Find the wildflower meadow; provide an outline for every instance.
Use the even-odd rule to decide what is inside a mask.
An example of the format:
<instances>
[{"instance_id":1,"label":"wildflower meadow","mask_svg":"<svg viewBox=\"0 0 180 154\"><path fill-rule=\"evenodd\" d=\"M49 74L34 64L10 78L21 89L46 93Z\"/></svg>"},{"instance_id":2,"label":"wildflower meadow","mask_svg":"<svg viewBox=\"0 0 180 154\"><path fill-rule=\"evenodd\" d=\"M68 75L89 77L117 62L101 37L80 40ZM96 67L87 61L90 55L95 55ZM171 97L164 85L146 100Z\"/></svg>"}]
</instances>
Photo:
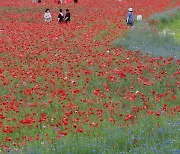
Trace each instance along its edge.
<instances>
[{"instance_id":1,"label":"wildflower meadow","mask_svg":"<svg viewBox=\"0 0 180 154\"><path fill-rule=\"evenodd\" d=\"M179 117L180 107L180 56L179 12L180 0L79 0L77 4L73 2L59 4L52 0L43 0L39 3L32 3L32 0L0 0L0 125L0 153L30 153L47 154L51 153L70 154L87 154L95 153L100 154L109 153L118 154L133 153L172 153L176 154L180 153L180 121ZM129 7L132 7L135 15L141 14L143 18L142 22L135 21L134 27L127 26L125 21ZM59 23L57 19L60 7L64 11L68 8L71 14L71 23ZM46 23L43 18L44 12L49 7L52 17L52 22ZM166 35L162 34L167 29L171 32Z\"/></svg>"}]
</instances>

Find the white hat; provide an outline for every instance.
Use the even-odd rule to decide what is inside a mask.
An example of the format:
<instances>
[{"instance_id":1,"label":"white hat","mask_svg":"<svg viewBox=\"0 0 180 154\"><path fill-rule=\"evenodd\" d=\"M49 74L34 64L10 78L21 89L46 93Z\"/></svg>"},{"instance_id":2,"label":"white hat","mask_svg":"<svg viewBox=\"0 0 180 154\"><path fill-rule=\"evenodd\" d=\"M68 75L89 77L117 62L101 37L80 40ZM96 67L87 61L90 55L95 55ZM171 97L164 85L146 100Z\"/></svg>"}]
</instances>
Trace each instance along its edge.
<instances>
[{"instance_id":1,"label":"white hat","mask_svg":"<svg viewBox=\"0 0 180 154\"><path fill-rule=\"evenodd\" d=\"M131 8L127 9L130 11L133 11L133 9Z\"/></svg>"}]
</instances>

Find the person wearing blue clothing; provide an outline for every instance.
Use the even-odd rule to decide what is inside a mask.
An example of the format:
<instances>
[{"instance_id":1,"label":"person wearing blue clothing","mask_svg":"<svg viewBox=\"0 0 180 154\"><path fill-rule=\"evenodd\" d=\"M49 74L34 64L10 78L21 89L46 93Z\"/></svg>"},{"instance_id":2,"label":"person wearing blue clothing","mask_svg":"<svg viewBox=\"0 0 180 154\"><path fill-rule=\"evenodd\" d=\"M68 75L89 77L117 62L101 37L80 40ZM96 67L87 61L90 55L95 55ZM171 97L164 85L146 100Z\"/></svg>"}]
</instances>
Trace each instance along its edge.
<instances>
[{"instance_id":1,"label":"person wearing blue clothing","mask_svg":"<svg viewBox=\"0 0 180 154\"><path fill-rule=\"evenodd\" d=\"M134 18L133 9L131 8L128 9L127 20L126 18L127 25L133 26L134 22Z\"/></svg>"}]
</instances>

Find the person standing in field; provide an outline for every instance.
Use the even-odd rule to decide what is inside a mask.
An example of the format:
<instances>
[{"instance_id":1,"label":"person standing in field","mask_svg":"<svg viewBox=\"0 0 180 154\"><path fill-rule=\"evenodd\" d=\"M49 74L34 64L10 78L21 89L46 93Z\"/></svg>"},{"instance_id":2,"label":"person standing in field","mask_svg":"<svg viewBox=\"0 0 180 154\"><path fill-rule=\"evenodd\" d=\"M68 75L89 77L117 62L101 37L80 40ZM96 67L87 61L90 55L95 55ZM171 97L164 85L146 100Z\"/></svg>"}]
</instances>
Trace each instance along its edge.
<instances>
[{"instance_id":1,"label":"person standing in field","mask_svg":"<svg viewBox=\"0 0 180 154\"><path fill-rule=\"evenodd\" d=\"M45 22L49 22L48 23L52 21L52 17L49 9L47 8L45 11L44 18Z\"/></svg>"},{"instance_id":2,"label":"person standing in field","mask_svg":"<svg viewBox=\"0 0 180 154\"><path fill-rule=\"evenodd\" d=\"M126 18L127 25L133 26L134 22L134 18L133 9L131 8L128 9L127 20Z\"/></svg>"},{"instance_id":3,"label":"person standing in field","mask_svg":"<svg viewBox=\"0 0 180 154\"><path fill-rule=\"evenodd\" d=\"M32 0L32 3L36 3L36 0Z\"/></svg>"},{"instance_id":4,"label":"person standing in field","mask_svg":"<svg viewBox=\"0 0 180 154\"><path fill-rule=\"evenodd\" d=\"M65 16L65 21L66 23L70 22L70 14L69 9L66 9Z\"/></svg>"},{"instance_id":5,"label":"person standing in field","mask_svg":"<svg viewBox=\"0 0 180 154\"><path fill-rule=\"evenodd\" d=\"M74 3L78 3L78 0L74 0Z\"/></svg>"},{"instance_id":6,"label":"person standing in field","mask_svg":"<svg viewBox=\"0 0 180 154\"><path fill-rule=\"evenodd\" d=\"M62 23L64 20L64 15L62 11L62 9L60 9L59 12L58 19L59 23Z\"/></svg>"}]
</instances>

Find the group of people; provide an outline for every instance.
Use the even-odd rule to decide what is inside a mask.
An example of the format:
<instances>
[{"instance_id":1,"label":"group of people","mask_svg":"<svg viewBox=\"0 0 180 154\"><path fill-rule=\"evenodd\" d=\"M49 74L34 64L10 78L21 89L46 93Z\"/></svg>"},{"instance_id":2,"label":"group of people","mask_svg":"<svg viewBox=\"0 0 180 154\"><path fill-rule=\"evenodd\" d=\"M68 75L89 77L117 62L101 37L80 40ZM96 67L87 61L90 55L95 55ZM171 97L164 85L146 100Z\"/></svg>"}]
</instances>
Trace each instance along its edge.
<instances>
[{"instance_id":1,"label":"group of people","mask_svg":"<svg viewBox=\"0 0 180 154\"><path fill-rule=\"evenodd\" d=\"M70 22L70 19L71 17L69 9L66 9L65 13L63 13L62 9L59 10L58 21L60 23L64 22L66 23ZM127 25L133 26L134 22L134 17L133 10L134 9L130 8L129 7L126 21ZM44 18L45 22L50 22L52 21L52 17L50 11L51 10L47 8L45 11Z\"/></svg>"},{"instance_id":2,"label":"group of people","mask_svg":"<svg viewBox=\"0 0 180 154\"><path fill-rule=\"evenodd\" d=\"M58 2L58 4L62 4L63 2L64 1L64 3L68 3L72 1L73 1L73 0L54 0L55 3ZM73 3L78 3L78 0L75 0L74 1L75 2Z\"/></svg>"},{"instance_id":3,"label":"group of people","mask_svg":"<svg viewBox=\"0 0 180 154\"><path fill-rule=\"evenodd\" d=\"M63 2L64 1L64 3L69 3L71 1L73 1L73 0L54 0L55 3L62 4ZM37 1L37 0L32 0L32 3L36 3ZM78 3L78 0L74 0L74 2L74 3ZM38 2L39 3L41 3L41 0L38 0Z\"/></svg>"},{"instance_id":4,"label":"group of people","mask_svg":"<svg viewBox=\"0 0 180 154\"><path fill-rule=\"evenodd\" d=\"M58 20L59 23L65 22L66 23L70 22L70 19L71 17L69 9L66 9L65 13L64 14L61 8L59 11ZM44 18L45 22L51 22L52 21L52 17L50 11L51 10L47 8L45 11Z\"/></svg>"},{"instance_id":5,"label":"group of people","mask_svg":"<svg viewBox=\"0 0 180 154\"><path fill-rule=\"evenodd\" d=\"M36 0L32 0L32 3L36 3L37 1ZM38 3L41 3L41 0L38 0Z\"/></svg>"}]
</instances>

